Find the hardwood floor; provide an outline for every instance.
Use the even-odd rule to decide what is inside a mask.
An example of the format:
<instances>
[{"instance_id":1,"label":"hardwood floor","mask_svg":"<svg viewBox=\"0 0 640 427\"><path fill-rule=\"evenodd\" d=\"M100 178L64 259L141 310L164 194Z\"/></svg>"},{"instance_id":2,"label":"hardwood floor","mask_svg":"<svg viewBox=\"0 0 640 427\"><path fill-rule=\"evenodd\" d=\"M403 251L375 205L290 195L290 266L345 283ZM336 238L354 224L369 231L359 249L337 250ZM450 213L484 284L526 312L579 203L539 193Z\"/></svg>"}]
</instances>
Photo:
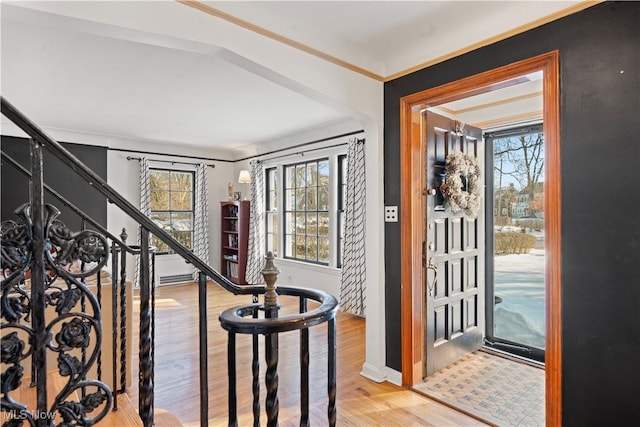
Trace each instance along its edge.
<instances>
[{"instance_id":1,"label":"hardwood floor","mask_svg":"<svg viewBox=\"0 0 640 427\"><path fill-rule=\"evenodd\" d=\"M406 389L387 383L377 383L364 378L360 373L364 358L365 320L341 312L338 316L337 410L339 426L460 426L483 425L477 420L437 402ZM171 412L185 426L199 426L199 379L197 286L193 284L158 287L156 297L156 328L155 407ZM249 303L251 298L232 295L211 284L208 291L209 399L210 425L227 425L227 333L219 326L218 315L224 309ZM279 387L280 413L280 426L299 426L299 333L294 331L280 335ZM326 324L311 328L310 335L311 370L310 375L310 425L327 425ZM237 336L238 412L241 426L251 425L251 340L249 336ZM297 300L290 298L280 298L284 313L297 310ZM133 378L137 378L137 337L134 337ZM134 330L137 331L138 316L137 295L134 295ZM130 387L131 401L137 403L137 383ZM262 385L261 400L263 411L266 394ZM261 363L261 381L263 382L265 366ZM266 420L263 414L260 423L265 424Z\"/></svg>"}]
</instances>

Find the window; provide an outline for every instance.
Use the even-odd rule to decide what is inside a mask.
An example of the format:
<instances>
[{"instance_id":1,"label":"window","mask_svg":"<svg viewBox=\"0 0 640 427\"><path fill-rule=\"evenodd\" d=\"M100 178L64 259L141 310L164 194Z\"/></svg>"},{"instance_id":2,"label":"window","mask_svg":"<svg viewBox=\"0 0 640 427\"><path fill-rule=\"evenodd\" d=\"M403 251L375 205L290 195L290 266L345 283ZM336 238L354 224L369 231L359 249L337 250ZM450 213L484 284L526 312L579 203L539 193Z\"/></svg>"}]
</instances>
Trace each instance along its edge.
<instances>
[{"instance_id":1,"label":"window","mask_svg":"<svg viewBox=\"0 0 640 427\"><path fill-rule=\"evenodd\" d=\"M317 160L284 166L284 184L285 214L284 219L285 229L284 254L285 258L289 258L329 265L329 204L330 198L329 175L329 159Z\"/></svg>"},{"instance_id":2,"label":"window","mask_svg":"<svg viewBox=\"0 0 640 427\"><path fill-rule=\"evenodd\" d=\"M342 249L344 233L344 218L346 206L347 158L345 144L337 144L321 149L316 158L295 162L280 161L267 163L264 170L265 230L265 251L271 251L280 258L316 264L333 268L342 268Z\"/></svg>"},{"instance_id":3,"label":"window","mask_svg":"<svg viewBox=\"0 0 640 427\"><path fill-rule=\"evenodd\" d=\"M495 214L486 218L487 241L486 284L487 301L493 302L485 312L486 322L486 343L492 347L535 360L544 361L545 343L545 261L544 196L544 136L541 124L495 131L485 134L487 171L486 178L488 191L486 201L488 208ZM514 327L514 319L518 319L518 327Z\"/></svg>"},{"instance_id":4,"label":"window","mask_svg":"<svg viewBox=\"0 0 640 427\"><path fill-rule=\"evenodd\" d=\"M346 187L347 165L347 155L340 155L338 158L338 205L337 209L338 221L338 240L337 267L342 267L342 257L344 246L344 232L345 224L344 224L346 200Z\"/></svg>"},{"instance_id":5,"label":"window","mask_svg":"<svg viewBox=\"0 0 640 427\"><path fill-rule=\"evenodd\" d=\"M190 171L183 171L160 169L150 169L150 217L153 221L186 247L192 249L192 244L194 209L194 173ZM152 243L157 249L158 253L170 253L169 247L156 236L152 236Z\"/></svg>"},{"instance_id":6,"label":"window","mask_svg":"<svg viewBox=\"0 0 640 427\"><path fill-rule=\"evenodd\" d=\"M266 239L266 252L271 251L276 257L278 254L278 169L274 167L265 170L266 180L266 184L265 188L266 192L266 211L265 215L266 221L266 227L265 231Z\"/></svg>"}]
</instances>

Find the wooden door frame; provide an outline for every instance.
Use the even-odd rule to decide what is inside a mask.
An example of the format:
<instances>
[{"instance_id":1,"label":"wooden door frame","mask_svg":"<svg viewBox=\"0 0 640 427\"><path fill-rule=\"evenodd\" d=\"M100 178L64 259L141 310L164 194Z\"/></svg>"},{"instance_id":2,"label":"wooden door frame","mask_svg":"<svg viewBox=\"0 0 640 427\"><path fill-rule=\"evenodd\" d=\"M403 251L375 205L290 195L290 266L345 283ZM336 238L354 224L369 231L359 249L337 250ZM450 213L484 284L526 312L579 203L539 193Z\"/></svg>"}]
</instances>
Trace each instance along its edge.
<instances>
[{"instance_id":1,"label":"wooden door frame","mask_svg":"<svg viewBox=\"0 0 640 427\"><path fill-rule=\"evenodd\" d=\"M422 109L497 89L501 82L539 70L543 70L543 128L545 139L545 252L546 259L545 278L545 318L546 322L545 385L546 426L561 426L561 216L559 84L559 53L557 50L403 97L400 102L401 226L401 301L402 382L407 388L422 381L425 344L424 272L422 265L424 230L423 193L425 189L424 174L424 146L422 132L417 129Z\"/></svg>"}]
</instances>

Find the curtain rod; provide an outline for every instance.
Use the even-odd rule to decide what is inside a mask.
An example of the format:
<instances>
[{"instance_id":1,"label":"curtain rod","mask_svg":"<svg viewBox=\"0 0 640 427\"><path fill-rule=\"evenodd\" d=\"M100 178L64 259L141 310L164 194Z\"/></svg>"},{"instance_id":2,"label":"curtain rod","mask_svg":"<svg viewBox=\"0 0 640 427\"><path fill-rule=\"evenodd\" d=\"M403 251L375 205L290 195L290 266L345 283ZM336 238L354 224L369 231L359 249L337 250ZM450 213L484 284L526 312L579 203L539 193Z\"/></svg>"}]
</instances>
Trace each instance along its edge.
<instances>
[{"instance_id":1,"label":"curtain rod","mask_svg":"<svg viewBox=\"0 0 640 427\"><path fill-rule=\"evenodd\" d=\"M197 165L199 164L197 163L188 162L174 161L166 160L152 159L148 159L151 161L155 162L159 162L175 164ZM140 157L127 156L127 160L135 160L139 161L143 159ZM215 164L206 164L206 166L210 167L215 168Z\"/></svg>"},{"instance_id":2,"label":"curtain rod","mask_svg":"<svg viewBox=\"0 0 640 427\"><path fill-rule=\"evenodd\" d=\"M281 155L267 158L268 159L259 159L258 162L263 162L277 159L289 156L297 155L304 156L305 153L332 148L346 145L349 143L347 142L343 143L335 144L332 145L315 148L310 149L303 151L286 154ZM362 138L363 139L357 139L357 143L364 143L366 139Z\"/></svg>"},{"instance_id":3,"label":"curtain rod","mask_svg":"<svg viewBox=\"0 0 640 427\"><path fill-rule=\"evenodd\" d=\"M324 138L303 143L295 145L289 147L285 147L267 152L243 158L235 160L236 162L241 161L249 160L264 156L294 149L322 142L324 142L342 137L354 135L359 134L365 131L361 129L361 130L354 131L342 134ZM328 148L341 145L346 145L346 143L338 144L333 146L307 150L305 152L315 151L316 150ZM304 153L302 152L298 152L281 156L273 157L276 158L283 157L285 156ZM272 158L260 160L262 161L274 159Z\"/></svg>"},{"instance_id":4,"label":"curtain rod","mask_svg":"<svg viewBox=\"0 0 640 427\"><path fill-rule=\"evenodd\" d=\"M158 152L146 151L126 149L106 147L109 150L114 151L127 152L139 154L144 154L164 156L202 160L234 163L236 160L231 160L205 157L185 155L175 154L162 153ZM132 159L136 159L133 156Z\"/></svg>"},{"instance_id":5,"label":"curtain rod","mask_svg":"<svg viewBox=\"0 0 640 427\"><path fill-rule=\"evenodd\" d=\"M241 161L250 160L256 158L294 149L343 137L364 133L363 129L355 131L349 132L342 134L311 141L295 145L289 147L285 147L267 152L235 160L212 158L175 154L170 154L157 152L126 149L106 147L108 150L115 151L154 155L175 157L222 162L233 163ZM127 159L130 160L139 158L129 156ZM164 162L176 163L180 163L180 162L165 161ZM314 149L309 150L305 152L314 151ZM291 154L301 154L301 152ZM322 147L326 149L331 147ZM184 163L187 164L194 164L192 163Z\"/></svg>"}]
</instances>

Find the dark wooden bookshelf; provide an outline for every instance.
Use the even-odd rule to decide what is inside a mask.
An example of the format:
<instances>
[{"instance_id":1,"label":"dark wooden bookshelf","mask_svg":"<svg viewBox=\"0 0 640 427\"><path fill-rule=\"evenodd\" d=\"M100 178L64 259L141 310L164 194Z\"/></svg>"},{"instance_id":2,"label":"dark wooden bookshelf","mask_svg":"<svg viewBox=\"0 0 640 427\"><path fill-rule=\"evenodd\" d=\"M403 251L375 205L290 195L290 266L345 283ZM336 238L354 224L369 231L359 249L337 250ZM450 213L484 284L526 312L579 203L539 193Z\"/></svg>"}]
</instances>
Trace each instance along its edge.
<instances>
[{"instance_id":1,"label":"dark wooden bookshelf","mask_svg":"<svg viewBox=\"0 0 640 427\"><path fill-rule=\"evenodd\" d=\"M249 225L250 205L250 201L223 201L221 204L221 273L231 281L237 284L242 285L247 284L246 277L246 271L248 244Z\"/></svg>"}]
</instances>

